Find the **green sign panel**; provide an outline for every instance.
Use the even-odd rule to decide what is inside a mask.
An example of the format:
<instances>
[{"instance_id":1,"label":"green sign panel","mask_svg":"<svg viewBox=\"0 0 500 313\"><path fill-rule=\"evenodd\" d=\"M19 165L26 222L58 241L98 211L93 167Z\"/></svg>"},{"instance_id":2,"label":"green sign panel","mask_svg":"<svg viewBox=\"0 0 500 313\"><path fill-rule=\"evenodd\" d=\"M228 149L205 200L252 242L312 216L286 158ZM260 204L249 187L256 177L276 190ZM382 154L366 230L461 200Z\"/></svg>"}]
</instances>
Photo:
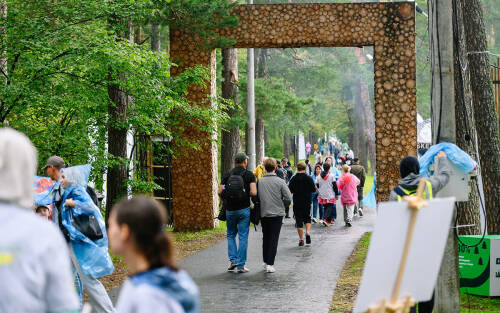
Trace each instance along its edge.
<instances>
[{"instance_id":1,"label":"green sign panel","mask_svg":"<svg viewBox=\"0 0 500 313\"><path fill-rule=\"evenodd\" d=\"M460 283L460 288L467 293L486 296L500 296L500 235L489 235L478 245L474 247L469 247L478 243L482 236L460 236L461 241L466 245L459 243L459 261Z\"/></svg>"}]
</instances>

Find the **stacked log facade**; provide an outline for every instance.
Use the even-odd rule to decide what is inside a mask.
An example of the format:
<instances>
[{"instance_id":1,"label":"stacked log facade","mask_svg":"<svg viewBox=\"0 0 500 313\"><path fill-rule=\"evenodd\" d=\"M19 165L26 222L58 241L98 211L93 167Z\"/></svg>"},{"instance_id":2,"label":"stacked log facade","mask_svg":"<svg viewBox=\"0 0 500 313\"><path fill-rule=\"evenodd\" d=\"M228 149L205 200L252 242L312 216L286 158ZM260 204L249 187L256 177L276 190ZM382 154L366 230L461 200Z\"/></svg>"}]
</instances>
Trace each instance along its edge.
<instances>
[{"instance_id":1,"label":"stacked log facade","mask_svg":"<svg viewBox=\"0 0 500 313\"><path fill-rule=\"evenodd\" d=\"M387 200L391 189L396 186L399 178L399 162L404 156L415 155L417 150L416 103L415 22L415 8L413 3L407 2L392 3L316 4L269 4L236 6L233 12L240 21L239 26L219 30L220 35L236 39L235 48L287 48L310 47L351 47L374 46L374 84L376 145L377 193L378 200ZM214 145L207 142L204 150L195 152L187 149L174 161L173 184L175 226L179 229L195 229L213 227L214 223L213 217L217 208L216 188L217 184L216 150ZM198 64L210 67L215 74L214 51L204 50L197 45L197 41L177 30L172 30L171 35L171 57L180 65L172 71L173 76L188 67ZM214 93L215 75L212 75L210 88L203 89L198 87L191 88L189 95L194 105L207 104L206 96ZM204 138L208 140L213 135L196 132L187 125L186 135L197 139Z\"/></svg>"}]
</instances>

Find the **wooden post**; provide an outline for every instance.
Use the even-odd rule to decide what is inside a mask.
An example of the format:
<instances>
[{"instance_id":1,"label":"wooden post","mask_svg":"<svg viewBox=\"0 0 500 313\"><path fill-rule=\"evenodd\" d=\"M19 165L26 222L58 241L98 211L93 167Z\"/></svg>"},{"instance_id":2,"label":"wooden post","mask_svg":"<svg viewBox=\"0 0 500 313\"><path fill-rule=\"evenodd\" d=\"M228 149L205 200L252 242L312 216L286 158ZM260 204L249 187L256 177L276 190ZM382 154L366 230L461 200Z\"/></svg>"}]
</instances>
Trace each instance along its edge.
<instances>
[{"instance_id":1,"label":"wooden post","mask_svg":"<svg viewBox=\"0 0 500 313\"><path fill-rule=\"evenodd\" d=\"M446 142L456 143L456 137L454 78L453 30L452 17L452 0L431 0L428 2L429 8L429 19L432 81L431 92L431 107L432 121L433 143ZM450 227L449 235L436 285L434 310L438 313L459 312L459 286L457 241L453 231Z\"/></svg>"}]
</instances>

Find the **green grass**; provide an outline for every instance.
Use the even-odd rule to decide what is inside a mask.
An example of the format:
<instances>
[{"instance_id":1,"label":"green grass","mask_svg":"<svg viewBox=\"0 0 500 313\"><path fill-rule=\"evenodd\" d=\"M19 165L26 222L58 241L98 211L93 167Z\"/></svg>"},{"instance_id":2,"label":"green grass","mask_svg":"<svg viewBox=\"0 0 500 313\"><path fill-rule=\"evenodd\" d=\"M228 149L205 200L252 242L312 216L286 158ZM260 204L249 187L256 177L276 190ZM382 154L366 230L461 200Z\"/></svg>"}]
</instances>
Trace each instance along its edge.
<instances>
[{"instance_id":1,"label":"green grass","mask_svg":"<svg viewBox=\"0 0 500 313\"><path fill-rule=\"evenodd\" d=\"M460 298L461 308L461 312L465 313L469 312L474 313L500 313L500 297L485 297L473 295L468 295L464 292L461 291Z\"/></svg>"},{"instance_id":2,"label":"green grass","mask_svg":"<svg viewBox=\"0 0 500 313\"><path fill-rule=\"evenodd\" d=\"M226 224L227 223L223 221L219 221L219 226L216 227L212 229L204 230L193 232L175 232L173 231L173 227L167 227L167 230L172 232L175 237L176 241L179 242L189 241L201 239L212 236L212 235L217 234L223 233L225 234L227 229Z\"/></svg>"},{"instance_id":3,"label":"green grass","mask_svg":"<svg viewBox=\"0 0 500 313\"><path fill-rule=\"evenodd\" d=\"M337 284L333 298L330 307L329 313L337 313L350 312L352 311L357 294L369 245L370 241L371 233L366 233L362 237L345 264L341 274L337 280Z\"/></svg>"}]
</instances>

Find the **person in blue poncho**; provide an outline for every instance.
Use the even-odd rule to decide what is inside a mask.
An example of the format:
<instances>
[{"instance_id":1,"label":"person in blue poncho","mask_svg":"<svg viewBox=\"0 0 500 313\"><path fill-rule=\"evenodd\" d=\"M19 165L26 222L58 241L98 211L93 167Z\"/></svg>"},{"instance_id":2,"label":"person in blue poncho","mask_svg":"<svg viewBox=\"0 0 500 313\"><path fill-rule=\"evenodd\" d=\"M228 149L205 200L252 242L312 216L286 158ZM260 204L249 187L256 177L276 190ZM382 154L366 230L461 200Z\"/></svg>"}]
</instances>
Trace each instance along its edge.
<instances>
[{"instance_id":1,"label":"person in blue poncho","mask_svg":"<svg viewBox=\"0 0 500 313\"><path fill-rule=\"evenodd\" d=\"M128 269L130 277L125 283L120 293L117 305L117 313L140 313L144 312L167 313L200 313L199 289L185 271L179 269L174 262L174 252L172 242L165 229L166 219L166 210L158 201L143 197L135 197L128 200L123 200L113 207L109 220L109 233L111 252L123 256Z\"/></svg>"},{"instance_id":2,"label":"person in blue poncho","mask_svg":"<svg viewBox=\"0 0 500 313\"><path fill-rule=\"evenodd\" d=\"M84 165L61 169L61 179L60 183L63 189L62 193L60 219L62 227L66 230L70 248L70 254L74 272L76 271L89 297L92 307L98 312L116 312L103 285L97 278L109 275L115 270L108 252L108 242L104 220L100 211L95 205L86 190L87 181L90 170L90 165ZM81 303L83 299L83 293L80 286L77 286Z\"/></svg>"}]
</instances>

